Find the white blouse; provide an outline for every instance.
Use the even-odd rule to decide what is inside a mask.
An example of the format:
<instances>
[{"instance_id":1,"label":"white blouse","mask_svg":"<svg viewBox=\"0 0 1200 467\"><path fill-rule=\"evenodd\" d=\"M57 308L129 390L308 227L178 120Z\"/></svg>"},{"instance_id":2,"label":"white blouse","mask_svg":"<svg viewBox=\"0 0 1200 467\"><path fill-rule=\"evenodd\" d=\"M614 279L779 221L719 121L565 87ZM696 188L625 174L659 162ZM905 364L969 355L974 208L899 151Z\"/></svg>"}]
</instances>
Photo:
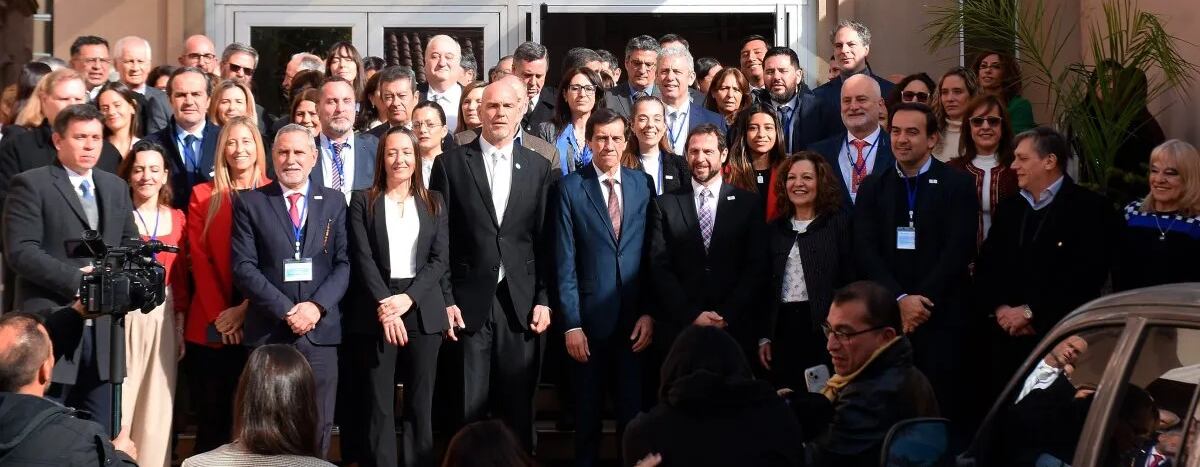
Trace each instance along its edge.
<instances>
[{"instance_id":1,"label":"white blouse","mask_svg":"<svg viewBox=\"0 0 1200 467\"><path fill-rule=\"evenodd\" d=\"M401 203L385 197L385 217L389 251L390 279L406 279L414 277L416 273L415 251L417 239L420 229L420 224L414 197L410 195Z\"/></svg>"}]
</instances>

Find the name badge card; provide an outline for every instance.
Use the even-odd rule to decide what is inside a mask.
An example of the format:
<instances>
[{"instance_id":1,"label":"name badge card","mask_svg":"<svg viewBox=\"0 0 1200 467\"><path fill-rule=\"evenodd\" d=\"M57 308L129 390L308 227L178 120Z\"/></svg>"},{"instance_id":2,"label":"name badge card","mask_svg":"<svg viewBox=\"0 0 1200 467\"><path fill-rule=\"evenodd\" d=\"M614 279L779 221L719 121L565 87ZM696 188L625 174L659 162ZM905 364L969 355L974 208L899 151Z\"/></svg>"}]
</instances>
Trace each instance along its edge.
<instances>
[{"instance_id":1,"label":"name badge card","mask_svg":"<svg viewBox=\"0 0 1200 467\"><path fill-rule=\"evenodd\" d=\"M916 246L916 232L914 228L910 227L897 227L896 244L896 248L900 250L915 250Z\"/></svg>"},{"instance_id":2,"label":"name badge card","mask_svg":"<svg viewBox=\"0 0 1200 467\"><path fill-rule=\"evenodd\" d=\"M284 282L307 282L313 280L313 263L311 258L303 258L301 259L294 259L284 260Z\"/></svg>"}]
</instances>

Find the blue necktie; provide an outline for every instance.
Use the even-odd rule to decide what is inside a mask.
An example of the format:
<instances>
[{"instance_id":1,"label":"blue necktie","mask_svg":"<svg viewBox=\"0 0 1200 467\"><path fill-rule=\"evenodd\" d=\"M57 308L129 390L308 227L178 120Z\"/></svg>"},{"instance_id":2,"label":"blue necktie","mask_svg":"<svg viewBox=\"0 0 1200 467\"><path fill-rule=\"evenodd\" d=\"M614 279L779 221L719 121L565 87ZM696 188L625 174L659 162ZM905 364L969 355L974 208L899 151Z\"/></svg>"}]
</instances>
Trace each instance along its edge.
<instances>
[{"instance_id":1,"label":"blue necktie","mask_svg":"<svg viewBox=\"0 0 1200 467\"><path fill-rule=\"evenodd\" d=\"M196 153L195 144L199 140L195 135L187 134L184 139L184 151L185 163L189 180L194 184L199 171L199 166Z\"/></svg>"},{"instance_id":2,"label":"blue necktie","mask_svg":"<svg viewBox=\"0 0 1200 467\"><path fill-rule=\"evenodd\" d=\"M791 107L786 105L780 107L780 116L783 120L782 123L784 128L783 132L785 137L785 148L789 153L791 149L791 137L793 130L792 124L793 118L793 113Z\"/></svg>"},{"instance_id":3,"label":"blue necktie","mask_svg":"<svg viewBox=\"0 0 1200 467\"><path fill-rule=\"evenodd\" d=\"M344 149L349 147L349 143L342 143L332 142L331 146L333 173L332 188L338 191L342 191L344 186L344 162L340 154Z\"/></svg>"}]
</instances>

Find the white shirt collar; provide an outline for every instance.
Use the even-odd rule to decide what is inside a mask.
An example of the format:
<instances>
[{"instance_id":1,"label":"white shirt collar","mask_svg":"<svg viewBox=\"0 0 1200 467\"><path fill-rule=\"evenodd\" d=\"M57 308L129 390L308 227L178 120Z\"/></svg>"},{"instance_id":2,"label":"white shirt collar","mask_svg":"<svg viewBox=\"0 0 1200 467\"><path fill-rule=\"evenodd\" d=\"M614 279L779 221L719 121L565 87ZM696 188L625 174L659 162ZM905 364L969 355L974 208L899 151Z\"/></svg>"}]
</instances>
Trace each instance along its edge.
<instances>
[{"instance_id":1,"label":"white shirt collar","mask_svg":"<svg viewBox=\"0 0 1200 467\"><path fill-rule=\"evenodd\" d=\"M592 165L597 175L599 183L604 184L605 181L611 178L619 185L622 183L620 166L616 168L614 175L610 176L607 174L601 171L601 169L593 163Z\"/></svg>"},{"instance_id":2,"label":"white shirt collar","mask_svg":"<svg viewBox=\"0 0 1200 467\"><path fill-rule=\"evenodd\" d=\"M878 142L882 128L880 126L876 126L875 130L862 139L867 143L869 147L872 147ZM847 143L848 143L857 139L851 132L847 131Z\"/></svg>"},{"instance_id":3,"label":"white shirt collar","mask_svg":"<svg viewBox=\"0 0 1200 467\"><path fill-rule=\"evenodd\" d=\"M702 190L707 187L714 199L719 195L723 181L722 176L719 174L709 182L709 185L702 185L693 178L690 180L693 191L698 196Z\"/></svg>"},{"instance_id":4,"label":"white shirt collar","mask_svg":"<svg viewBox=\"0 0 1200 467\"><path fill-rule=\"evenodd\" d=\"M927 160L921 167L918 172L917 176L925 174L930 168L932 164L933 159L932 155L927 155ZM898 173L901 178L909 178L903 171L900 166L898 162L897 162L895 167Z\"/></svg>"},{"instance_id":5,"label":"white shirt collar","mask_svg":"<svg viewBox=\"0 0 1200 467\"><path fill-rule=\"evenodd\" d=\"M284 189L283 194L285 199L291 194L296 193L300 193L304 199L307 199L310 184L308 180L305 180L303 184L300 188L296 189L287 189L281 182L280 186Z\"/></svg>"},{"instance_id":6,"label":"white shirt collar","mask_svg":"<svg viewBox=\"0 0 1200 467\"><path fill-rule=\"evenodd\" d=\"M643 163L653 162L657 163L661 155L661 149L657 144L649 152L639 155Z\"/></svg>"},{"instance_id":7,"label":"white shirt collar","mask_svg":"<svg viewBox=\"0 0 1200 467\"><path fill-rule=\"evenodd\" d=\"M330 149L330 142L333 141L323 133L319 134L321 149ZM343 143L347 145L349 149L353 150L355 140L353 132L350 132L349 135Z\"/></svg>"},{"instance_id":8,"label":"white shirt collar","mask_svg":"<svg viewBox=\"0 0 1200 467\"><path fill-rule=\"evenodd\" d=\"M512 159L513 147L513 143L511 139L504 145L506 146L498 147L494 146L485 139L482 135L479 138L481 149L481 151L485 157L490 157L494 152L498 151L503 154L509 159Z\"/></svg>"},{"instance_id":9,"label":"white shirt collar","mask_svg":"<svg viewBox=\"0 0 1200 467\"><path fill-rule=\"evenodd\" d=\"M79 173L64 165L63 167L67 173L69 180L76 189L78 189L80 184L83 180L87 180L93 192L96 188L93 177L94 170L88 170L86 174Z\"/></svg>"},{"instance_id":10,"label":"white shirt collar","mask_svg":"<svg viewBox=\"0 0 1200 467\"><path fill-rule=\"evenodd\" d=\"M207 119L204 119L194 132L188 132L183 129L178 123L175 123L176 137L179 141L183 141L188 134L192 135L199 139L203 139L203 135L207 124Z\"/></svg>"},{"instance_id":11,"label":"white shirt collar","mask_svg":"<svg viewBox=\"0 0 1200 467\"><path fill-rule=\"evenodd\" d=\"M434 100L434 96L443 96L450 100L452 104L457 105L458 101L461 96L462 86L458 83L454 83L443 92L439 92L434 89L432 85L430 85L427 93L428 100Z\"/></svg>"},{"instance_id":12,"label":"white shirt collar","mask_svg":"<svg viewBox=\"0 0 1200 467\"><path fill-rule=\"evenodd\" d=\"M686 103L685 105L680 108L676 108L669 105L665 105L666 115L670 116L669 115L676 112L681 112L682 116L686 116L689 112L690 108L690 103Z\"/></svg>"}]
</instances>

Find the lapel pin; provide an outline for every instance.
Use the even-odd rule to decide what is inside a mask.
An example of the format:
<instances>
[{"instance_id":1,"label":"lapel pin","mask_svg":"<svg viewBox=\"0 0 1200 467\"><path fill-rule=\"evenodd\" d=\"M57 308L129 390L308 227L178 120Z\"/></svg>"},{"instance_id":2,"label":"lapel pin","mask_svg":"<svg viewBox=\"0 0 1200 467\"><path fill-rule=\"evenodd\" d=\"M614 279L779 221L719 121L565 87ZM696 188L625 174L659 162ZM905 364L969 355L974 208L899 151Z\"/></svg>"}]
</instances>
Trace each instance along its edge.
<instances>
[{"instance_id":1,"label":"lapel pin","mask_svg":"<svg viewBox=\"0 0 1200 467\"><path fill-rule=\"evenodd\" d=\"M936 179L931 178L930 180L929 178L929 183L932 184L937 184L938 182L938 180Z\"/></svg>"},{"instance_id":2,"label":"lapel pin","mask_svg":"<svg viewBox=\"0 0 1200 467\"><path fill-rule=\"evenodd\" d=\"M736 196L731 195L727 197L727 200L735 200L736 198Z\"/></svg>"},{"instance_id":3,"label":"lapel pin","mask_svg":"<svg viewBox=\"0 0 1200 467\"><path fill-rule=\"evenodd\" d=\"M214 177L215 173L215 169L214 171L209 171L211 172L207 175L211 178Z\"/></svg>"},{"instance_id":4,"label":"lapel pin","mask_svg":"<svg viewBox=\"0 0 1200 467\"><path fill-rule=\"evenodd\" d=\"M671 175L665 175L665 179L670 180L674 180L674 177Z\"/></svg>"},{"instance_id":5,"label":"lapel pin","mask_svg":"<svg viewBox=\"0 0 1200 467\"><path fill-rule=\"evenodd\" d=\"M322 200L323 198L324 197L320 195L316 195L312 198L315 200Z\"/></svg>"},{"instance_id":6,"label":"lapel pin","mask_svg":"<svg viewBox=\"0 0 1200 467\"><path fill-rule=\"evenodd\" d=\"M515 170L516 169L521 169L521 165L518 163L514 163Z\"/></svg>"}]
</instances>

